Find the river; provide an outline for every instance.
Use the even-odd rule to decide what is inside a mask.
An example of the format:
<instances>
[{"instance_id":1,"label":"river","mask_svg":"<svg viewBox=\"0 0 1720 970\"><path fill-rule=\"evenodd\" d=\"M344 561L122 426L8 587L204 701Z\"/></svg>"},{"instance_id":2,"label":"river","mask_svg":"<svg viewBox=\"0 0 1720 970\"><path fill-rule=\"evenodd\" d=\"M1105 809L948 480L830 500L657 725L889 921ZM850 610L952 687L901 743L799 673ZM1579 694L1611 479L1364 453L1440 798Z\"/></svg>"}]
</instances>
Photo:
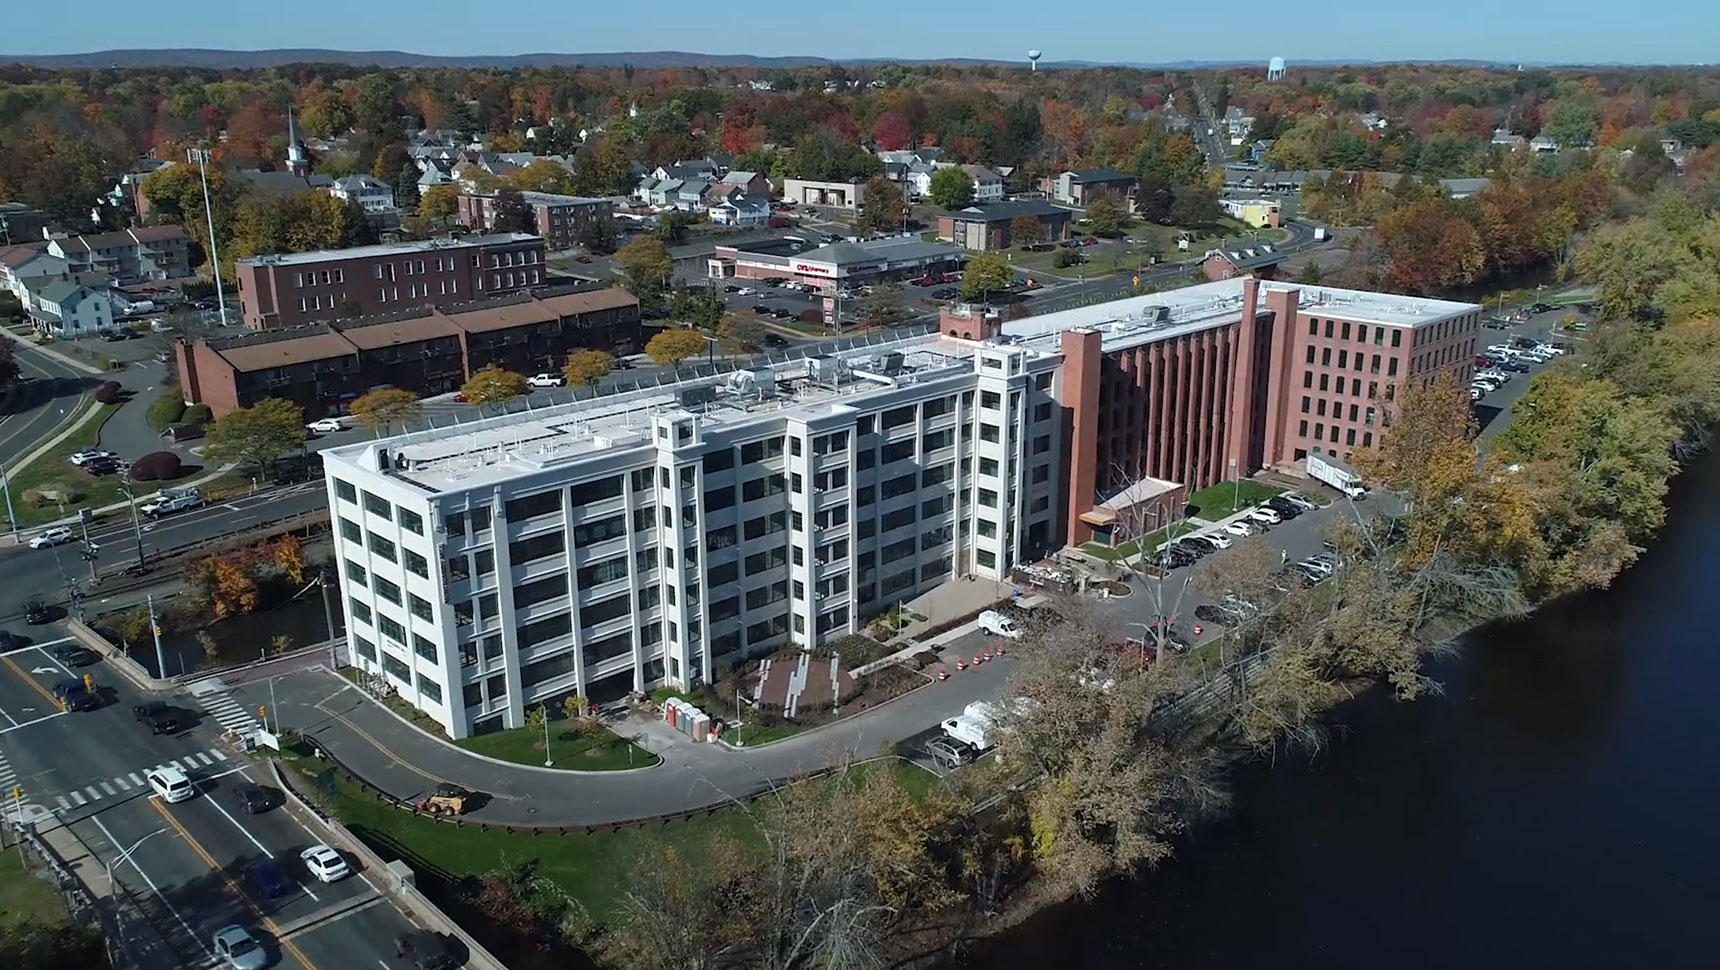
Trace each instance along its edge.
<instances>
[{"instance_id":1,"label":"river","mask_svg":"<svg viewBox=\"0 0 1720 970\"><path fill-rule=\"evenodd\" d=\"M1446 694L1405 705L1375 694L1340 711L1331 747L1317 758L1239 770L1233 814L1188 835L1172 863L1108 889L1093 901L1048 910L972 956L969 970L1033 968L1214 968L1450 970L1715 967L1720 964L1709 923L1720 911L1720 652L1720 454L1696 462L1674 485L1665 535L1611 589L1549 604L1529 620L1476 633L1460 657L1433 669Z\"/></svg>"}]
</instances>

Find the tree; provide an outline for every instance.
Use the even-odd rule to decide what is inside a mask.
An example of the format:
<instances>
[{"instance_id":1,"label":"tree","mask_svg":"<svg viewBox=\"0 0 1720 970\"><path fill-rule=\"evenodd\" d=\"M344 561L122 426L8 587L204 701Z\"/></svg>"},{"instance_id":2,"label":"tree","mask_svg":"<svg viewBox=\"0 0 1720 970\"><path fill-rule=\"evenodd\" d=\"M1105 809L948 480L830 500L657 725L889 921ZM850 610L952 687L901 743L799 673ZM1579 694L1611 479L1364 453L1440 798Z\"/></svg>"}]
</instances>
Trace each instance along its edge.
<instances>
[{"instance_id":1,"label":"tree","mask_svg":"<svg viewBox=\"0 0 1720 970\"><path fill-rule=\"evenodd\" d=\"M686 329L667 329L659 332L646 343L645 353L659 366L672 366L678 371L679 363L706 351L706 340L698 331Z\"/></svg>"},{"instance_id":2,"label":"tree","mask_svg":"<svg viewBox=\"0 0 1720 970\"><path fill-rule=\"evenodd\" d=\"M566 360L562 372L570 384L594 386L613 370L614 362L612 355L601 350L587 349L571 353Z\"/></svg>"},{"instance_id":3,"label":"tree","mask_svg":"<svg viewBox=\"0 0 1720 970\"><path fill-rule=\"evenodd\" d=\"M859 316L864 323L870 326L888 325L904 317L907 313L900 284L875 284L871 290L863 295L860 302Z\"/></svg>"},{"instance_id":4,"label":"tree","mask_svg":"<svg viewBox=\"0 0 1720 970\"><path fill-rule=\"evenodd\" d=\"M1009 289L1012 279L1010 265L1000 253L984 252L970 258L964 268L962 285L964 299L987 298L992 294L1002 294Z\"/></svg>"},{"instance_id":5,"label":"tree","mask_svg":"<svg viewBox=\"0 0 1720 970\"><path fill-rule=\"evenodd\" d=\"M1120 236L1128 224L1128 216L1123 203L1111 193L1101 194L1087 202L1085 210L1088 227L1093 234L1108 237Z\"/></svg>"},{"instance_id":6,"label":"tree","mask_svg":"<svg viewBox=\"0 0 1720 970\"><path fill-rule=\"evenodd\" d=\"M879 174L864 183L859 214L859 224L875 231L899 231L905 223L908 211L904 187Z\"/></svg>"},{"instance_id":7,"label":"tree","mask_svg":"<svg viewBox=\"0 0 1720 970\"><path fill-rule=\"evenodd\" d=\"M1400 208L1377 223L1378 254L1385 262L1381 281L1390 291L1419 294L1472 282L1484 267L1485 254L1475 227L1458 212L1454 203L1442 197L1423 199Z\"/></svg>"},{"instance_id":8,"label":"tree","mask_svg":"<svg viewBox=\"0 0 1720 970\"><path fill-rule=\"evenodd\" d=\"M726 351L738 353L755 353L762 349L769 331L755 320L737 315L730 315L723 318L715 330L716 334L722 341Z\"/></svg>"},{"instance_id":9,"label":"tree","mask_svg":"<svg viewBox=\"0 0 1720 970\"><path fill-rule=\"evenodd\" d=\"M617 234L613 220L606 218L590 218L582 225L576 240L593 254L606 255L614 253L617 247Z\"/></svg>"},{"instance_id":10,"label":"tree","mask_svg":"<svg viewBox=\"0 0 1720 970\"><path fill-rule=\"evenodd\" d=\"M642 313L652 309L661 311L663 294L673 276L673 259L661 241L650 237L642 237L623 247L615 254L614 261L622 270L622 286L640 300Z\"/></svg>"},{"instance_id":11,"label":"tree","mask_svg":"<svg viewBox=\"0 0 1720 970\"><path fill-rule=\"evenodd\" d=\"M0 340L0 387L8 386L18 378L20 371L11 340Z\"/></svg>"},{"instance_id":12,"label":"tree","mask_svg":"<svg viewBox=\"0 0 1720 970\"><path fill-rule=\"evenodd\" d=\"M572 194L575 188L575 179L571 171L557 162L540 157L519 170L511 173L505 179L507 185L512 189L560 194Z\"/></svg>"},{"instance_id":13,"label":"tree","mask_svg":"<svg viewBox=\"0 0 1720 970\"><path fill-rule=\"evenodd\" d=\"M349 412L356 422L379 435L386 434L397 425L404 429L419 417L421 410L420 400L414 392L398 388L384 388L371 391L353 400L349 406Z\"/></svg>"},{"instance_id":14,"label":"tree","mask_svg":"<svg viewBox=\"0 0 1720 970\"><path fill-rule=\"evenodd\" d=\"M1142 175L1139 181L1136 196L1136 209L1139 216L1146 221L1158 224L1169 224L1173 222L1172 211L1175 201L1175 195L1170 182L1163 177L1155 174Z\"/></svg>"},{"instance_id":15,"label":"tree","mask_svg":"<svg viewBox=\"0 0 1720 970\"><path fill-rule=\"evenodd\" d=\"M930 179L929 198L935 204L947 210L954 210L967 205L974 199L973 179L960 167L950 167L936 170Z\"/></svg>"},{"instance_id":16,"label":"tree","mask_svg":"<svg viewBox=\"0 0 1720 970\"><path fill-rule=\"evenodd\" d=\"M1191 227L1210 225L1217 221L1221 213L1217 199L1217 193L1205 185L1192 183L1177 187L1174 192L1174 199L1170 211L1171 220L1175 225Z\"/></svg>"},{"instance_id":17,"label":"tree","mask_svg":"<svg viewBox=\"0 0 1720 970\"><path fill-rule=\"evenodd\" d=\"M1040 218L1028 213L1022 213L1012 218L1009 224L1010 241L1012 245L1024 248L1041 244L1045 241L1045 227Z\"/></svg>"},{"instance_id":18,"label":"tree","mask_svg":"<svg viewBox=\"0 0 1720 970\"><path fill-rule=\"evenodd\" d=\"M511 400L525 395L528 390L527 378L521 374L491 364L474 373L461 387L460 394L470 403L482 407Z\"/></svg>"},{"instance_id":19,"label":"tree","mask_svg":"<svg viewBox=\"0 0 1720 970\"><path fill-rule=\"evenodd\" d=\"M428 188L423 192L418 205L418 215L434 223L441 224L452 218L458 210L459 187L452 185L438 185Z\"/></svg>"},{"instance_id":20,"label":"tree","mask_svg":"<svg viewBox=\"0 0 1720 970\"><path fill-rule=\"evenodd\" d=\"M491 210L490 228L495 232L508 232L536 233L538 228L536 216L531 207L527 205L518 189L511 188L503 188L496 191Z\"/></svg>"},{"instance_id":21,"label":"tree","mask_svg":"<svg viewBox=\"0 0 1720 970\"><path fill-rule=\"evenodd\" d=\"M273 461L302 447L305 437L302 407L284 400L269 398L217 418L206 430L202 452L205 457L216 461L235 462L252 471L262 471Z\"/></svg>"},{"instance_id":22,"label":"tree","mask_svg":"<svg viewBox=\"0 0 1720 970\"><path fill-rule=\"evenodd\" d=\"M904 113L897 111L887 111L882 113L874 120L872 130L874 142L879 150L886 151L902 150L909 147L913 134L911 122Z\"/></svg>"},{"instance_id":23,"label":"tree","mask_svg":"<svg viewBox=\"0 0 1720 970\"><path fill-rule=\"evenodd\" d=\"M396 205L401 211L409 214L416 212L420 199L418 187L419 172L415 164L408 162L400 170L393 183Z\"/></svg>"},{"instance_id":24,"label":"tree","mask_svg":"<svg viewBox=\"0 0 1720 970\"><path fill-rule=\"evenodd\" d=\"M384 74L372 73L364 76L359 82L355 104L355 121L369 133L375 134L396 123L399 113L399 107L391 79Z\"/></svg>"}]
</instances>

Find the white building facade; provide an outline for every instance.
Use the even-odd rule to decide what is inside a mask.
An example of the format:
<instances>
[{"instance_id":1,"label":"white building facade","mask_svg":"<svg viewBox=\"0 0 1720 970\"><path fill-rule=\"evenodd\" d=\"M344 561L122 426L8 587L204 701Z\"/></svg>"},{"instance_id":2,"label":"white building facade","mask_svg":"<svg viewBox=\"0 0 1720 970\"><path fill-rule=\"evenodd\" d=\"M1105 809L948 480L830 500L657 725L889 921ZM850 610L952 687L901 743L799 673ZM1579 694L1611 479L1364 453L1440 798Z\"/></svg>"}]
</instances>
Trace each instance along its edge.
<instances>
[{"instance_id":1,"label":"white building facade","mask_svg":"<svg viewBox=\"0 0 1720 970\"><path fill-rule=\"evenodd\" d=\"M661 686L692 687L734 662L857 632L869 617L957 576L1005 582L1014 566L1051 551L1061 510L1061 410L1056 406L1059 355L1027 348L935 337L900 340L891 351L793 361L772 371L749 371L477 422L449 431L413 434L323 452L354 664L393 683L400 695L461 737L493 727L520 727L527 708L577 694L600 701Z\"/></svg>"}]
</instances>

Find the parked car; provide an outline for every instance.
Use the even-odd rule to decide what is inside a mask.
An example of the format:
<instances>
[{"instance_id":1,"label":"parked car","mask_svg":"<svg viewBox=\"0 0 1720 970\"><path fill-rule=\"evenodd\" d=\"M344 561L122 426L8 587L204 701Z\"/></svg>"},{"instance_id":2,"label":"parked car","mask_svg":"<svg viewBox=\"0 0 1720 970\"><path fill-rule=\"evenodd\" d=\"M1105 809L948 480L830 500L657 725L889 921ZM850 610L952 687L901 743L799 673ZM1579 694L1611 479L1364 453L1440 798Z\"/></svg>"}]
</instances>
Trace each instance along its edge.
<instances>
[{"instance_id":1,"label":"parked car","mask_svg":"<svg viewBox=\"0 0 1720 970\"><path fill-rule=\"evenodd\" d=\"M1201 604L1196 607L1193 612L1196 620L1205 623L1209 623L1222 626L1228 626L1232 621L1232 617L1217 605L1209 604Z\"/></svg>"},{"instance_id":2,"label":"parked car","mask_svg":"<svg viewBox=\"0 0 1720 970\"><path fill-rule=\"evenodd\" d=\"M322 434L337 433L343 430L345 426L339 419L330 417L319 419L308 424L306 428L314 433Z\"/></svg>"},{"instance_id":3,"label":"parked car","mask_svg":"<svg viewBox=\"0 0 1720 970\"><path fill-rule=\"evenodd\" d=\"M74 465L83 465L91 461L107 458L117 458L116 453L100 449L86 449L73 453L69 459Z\"/></svg>"},{"instance_id":4,"label":"parked car","mask_svg":"<svg viewBox=\"0 0 1720 970\"><path fill-rule=\"evenodd\" d=\"M1296 505L1304 511L1314 511L1322 506L1306 497L1294 492L1289 493L1285 493L1277 497Z\"/></svg>"},{"instance_id":5,"label":"parked car","mask_svg":"<svg viewBox=\"0 0 1720 970\"><path fill-rule=\"evenodd\" d=\"M557 372L541 372L527 379L527 383L530 387L537 388L561 387L566 385L567 381L565 375Z\"/></svg>"},{"instance_id":6,"label":"parked car","mask_svg":"<svg viewBox=\"0 0 1720 970\"><path fill-rule=\"evenodd\" d=\"M1284 521L1284 517L1268 506L1257 506L1247 511L1247 517L1252 520L1269 526L1280 524Z\"/></svg>"},{"instance_id":7,"label":"parked car","mask_svg":"<svg viewBox=\"0 0 1720 970\"><path fill-rule=\"evenodd\" d=\"M119 472L126 467L126 463L116 458L100 458L84 463L81 467L88 474L99 477Z\"/></svg>"},{"instance_id":8,"label":"parked car","mask_svg":"<svg viewBox=\"0 0 1720 970\"><path fill-rule=\"evenodd\" d=\"M1233 536L1240 537L1248 537L1253 535L1259 530L1246 519L1239 519L1225 525L1223 530Z\"/></svg>"},{"instance_id":9,"label":"parked car","mask_svg":"<svg viewBox=\"0 0 1720 970\"><path fill-rule=\"evenodd\" d=\"M1274 496L1266 501L1265 506L1278 514L1284 519L1292 519L1298 516L1304 511L1302 507L1282 496Z\"/></svg>"},{"instance_id":10,"label":"parked car","mask_svg":"<svg viewBox=\"0 0 1720 970\"><path fill-rule=\"evenodd\" d=\"M1173 545L1176 548L1184 550L1198 559L1216 551L1209 543L1186 537L1176 541Z\"/></svg>"},{"instance_id":11,"label":"parked car","mask_svg":"<svg viewBox=\"0 0 1720 970\"><path fill-rule=\"evenodd\" d=\"M82 667L96 663L101 658L95 652L83 646L69 644L56 647L52 652L54 659L64 667Z\"/></svg>"},{"instance_id":12,"label":"parked car","mask_svg":"<svg viewBox=\"0 0 1720 970\"><path fill-rule=\"evenodd\" d=\"M26 625L41 625L51 622L59 615L58 608L46 604L39 600L33 600L25 604L24 613Z\"/></svg>"},{"instance_id":13,"label":"parked car","mask_svg":"<svg viewBox=\"0 0 1720 970\"><path fill-rule=\"evenodd\" d=\"M1218 550L1231 548L1232 539L1221 531L1193 536L1193 539L1206 542Z\"/></svg>"}]
</instances>

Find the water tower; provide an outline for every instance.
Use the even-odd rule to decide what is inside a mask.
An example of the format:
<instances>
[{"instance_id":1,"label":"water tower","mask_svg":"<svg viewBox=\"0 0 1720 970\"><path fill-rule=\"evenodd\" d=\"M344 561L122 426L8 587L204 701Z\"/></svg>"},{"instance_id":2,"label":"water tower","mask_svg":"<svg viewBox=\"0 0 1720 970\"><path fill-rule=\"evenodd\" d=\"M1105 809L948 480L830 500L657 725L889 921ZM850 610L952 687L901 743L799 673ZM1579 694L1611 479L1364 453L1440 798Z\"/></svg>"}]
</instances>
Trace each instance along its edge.
<instances>
[{"instance_id":1,"label":"water tower","mask_svg":"<svg viewBox=\"0 0 1720 970\"><path fill-rule=\"evenodd\" d=\"M1026 52L1030 62L1031 70L1037 71L1037 62L1042 55L1041 51L1036 49Z\"/></svg>"},{"instance_id":2,"label":"water tower","mask_svg":"<svg viewBox=\"0 0 1720 970\"><path fill-rule=\"evenodd\" d=\"M1285 61L1283 57L1275 56L1269 59L1267 74L1267 81L1274 81L1282 80L1285 73Z\"/></svg>"}]
</instances>

